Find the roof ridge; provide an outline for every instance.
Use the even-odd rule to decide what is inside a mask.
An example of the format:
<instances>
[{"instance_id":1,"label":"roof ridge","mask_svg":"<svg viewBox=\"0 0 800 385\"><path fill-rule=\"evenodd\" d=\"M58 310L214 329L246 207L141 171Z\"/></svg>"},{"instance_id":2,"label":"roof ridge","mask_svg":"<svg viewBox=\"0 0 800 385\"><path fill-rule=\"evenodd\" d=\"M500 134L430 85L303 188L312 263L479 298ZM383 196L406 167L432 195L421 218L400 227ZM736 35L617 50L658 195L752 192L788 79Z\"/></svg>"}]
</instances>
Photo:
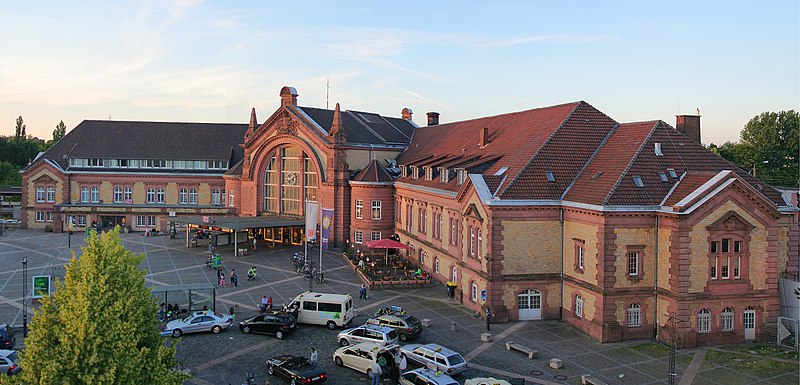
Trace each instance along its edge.
<instances>
[{"instance_id":1,"label":"roof ridge","mask_svg":"<svg viewBox=\"0 0 800 385\"><path fill-rule=\"evenodd\" d=\"M603 200L603 205L607 205L608 201L627 174L634 162L642 152L646 144L650 139L655 132L659 122L662 120L657 120L651 129L648 135L642 142L642 143L635 153L631 158L625 168L620 174L617 180L606 196Z\"/></svg>"},{"instance_id":2,"label":"roof ridge","mask_svg":"<svg viewBox=\"0 0 800 385\"><path fill-rule=\"evenodd\" d=\"M609 131L604 139L598 145L593 153L587 160L584 164L581 169L576 175L572 181L567 187L561 195L560 200L563 200L568 193L581 176L597 154L598 154L610 137L616 132L617 128L622 124L616 123Z\"/></svg>"},{"instance_id":3,"label":"roof ridge","mask_svg":"<svg viewBox=\"0 0 800 385\"><path fill-rule=\"evenodd\" d=\"M550 142L557 132L563 128L565 124L573 115L577 111L578 107L582 105L583 101L578 101L568 115L564 118L558 126L539 147L536 151L526 163L507 184L497 196L501 196L506 193L511 186L518 180L526 169L532 164L534 160L537 156L547 144L549 142Z\"/></svg>"},{"instance_id":4,"label":"roof ridge","mask_svg":"<svg viewBox=\"0 0 800 385\"><path fill-rule=\"evenodd\" d=\"M590 105L584 101L581 100L577 101L558 104L550 106L547 106L511 112L501 113L494 115L485 116L463 120L437 124L432 126L422 126L418 129L434 128L452 124L463 123L481 120L494 118L502 116L507 116L526 113L534 111L555 108L573 104L576 106L573 109L582 104Z\"/></svg>"}]
</instances>

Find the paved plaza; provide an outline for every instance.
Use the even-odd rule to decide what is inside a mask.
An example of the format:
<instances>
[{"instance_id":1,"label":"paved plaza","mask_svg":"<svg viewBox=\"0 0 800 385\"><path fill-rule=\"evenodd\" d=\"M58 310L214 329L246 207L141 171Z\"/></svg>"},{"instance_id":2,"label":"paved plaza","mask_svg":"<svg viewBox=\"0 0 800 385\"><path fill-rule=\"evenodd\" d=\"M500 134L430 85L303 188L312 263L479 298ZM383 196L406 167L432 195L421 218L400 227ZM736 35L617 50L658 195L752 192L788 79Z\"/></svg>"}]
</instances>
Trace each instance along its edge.
<instances>
[{"instance_id":1,"label":"paved plaza","mask_svg":"<svg viewBox=\"0 0 800 385\"><path fill-rule=\"evenodd\" d=\"M468 361L469 369L465 375L455 377L461 382L471 377L524 378L528 384L580 384L580 375L589 373L611 384L667 384L668 352L653 341L642 340L601 345L570 326L557 321L529 321L490 325L493 342L483 343L479 335L486 331L485 322L474 313L447 298L445 288L441 285L425 288L370 291L368 300L358 299L360 283L337 251L323 254L322 263L327 276L324 284L313 283L315 291L352 294L359 313L353 325L362 324L377 308L397 305L421 319L430 319L432 323L414 343L438 343L460 352ZM239 333L238 328L215 335L204 334L182 336L178 347L178 360L196 376L186 384L242 384L247 371L254 371L257 383L285 384L284 380L267 376L264 363L267 358L286 353L308 355L312 346L320 351L320 364L329 374L329 384L369 383L366 375L333 365L332 354L337 347L336 333L321 327L301 325L298 331L281 341L269 336ZM218 288L216 295L217 310L224 313L233 305L240 319L253 315L262 295L272 296L275 304L286 303L309 287L309 282L292 270L290 255L301 247L268 246L263 244L256 251L234 258L230 249L220 249L226 276L234 268L239 276L239 287ZM22 257L28 258L28 275L48 275L63 277L63 267L70 259L68 241L79 254L84 234L71 235L47 233L40 231L10 229L0 240L0 323L22 325ZM216 284L216 272L205 267L209 252L204 248L186 248L186 239L170 239L166 236L144 237L139 234L122 234L123 243L130 250L148 256L142 266L148 273L146 279L152 287L201 283ZM754 376L751 372L740 372L729 362L703 362L707 349L682 349L677 354L677 383L686 384L797 384L800 379L796 371ZM539 350L538 358L531 360L521 353L506 351L505 344L508 340ZM202 293L193 298L195 308L211 304L211 297ZM246 272L250 265L258 266L258 278L252 282L246 281ZM564 364L562 369L551 369L548 365L549 358L560 358ZM188 305L188 297L174 296L168 302ZM19 345L23 346L22 333L18 333Z\"/></svg>"}]
</instances>

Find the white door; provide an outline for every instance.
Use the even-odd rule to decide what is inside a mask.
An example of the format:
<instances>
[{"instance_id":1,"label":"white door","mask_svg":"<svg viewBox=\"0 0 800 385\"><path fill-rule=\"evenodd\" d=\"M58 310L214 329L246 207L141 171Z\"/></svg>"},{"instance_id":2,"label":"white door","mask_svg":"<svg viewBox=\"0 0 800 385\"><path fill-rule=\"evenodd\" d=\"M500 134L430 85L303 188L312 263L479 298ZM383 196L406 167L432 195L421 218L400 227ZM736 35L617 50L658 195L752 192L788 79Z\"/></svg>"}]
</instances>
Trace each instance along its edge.
<instances>
[{"instance_id":1,"label":"white door","mask_svg":"<svg viewBox=\"0 0 800 385\"><path fill-rule=\"evenodd\" d=\"M526 290L518 294L518 300L519 320L541 320L541 292L531 289L530 290Z\"/></svg>"},{"instance_id":2,"label":"white door","mask_svg":"<svg viewBox=\"0 0 800 385\"><path fill-rule=\"evenodd\" d=\"M744 334L745 340L755 340L755 310L752 308L747 308L743 314L743 320Z\"/></svg>"}]
</instances>

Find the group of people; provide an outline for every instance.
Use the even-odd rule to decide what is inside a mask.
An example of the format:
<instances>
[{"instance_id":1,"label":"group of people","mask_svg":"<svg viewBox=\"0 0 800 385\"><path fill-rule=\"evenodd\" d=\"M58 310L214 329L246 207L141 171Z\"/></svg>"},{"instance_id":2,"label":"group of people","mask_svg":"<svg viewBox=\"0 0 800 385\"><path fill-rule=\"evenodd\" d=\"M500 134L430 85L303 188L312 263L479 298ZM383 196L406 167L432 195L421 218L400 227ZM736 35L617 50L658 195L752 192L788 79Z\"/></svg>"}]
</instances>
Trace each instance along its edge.
<instances>
[{"instance_id":1,"label":"group of people","mask_svg":"<svg viewBox=\"0 0 800 385\"><path fill-rule=\"evenodd\" d=\"M386 378L389 385L395 385L399 384L400 374L406 370L407 366L407 360L404 354L400 354L399 357L394 357L394 362L390 364L384 355L379 356L378 360L372 363L370 367L372 373L371 385L381 385L381 378Z\"/></svg>"},{"instance_id":2,"label":"group of people","mask_svg":"<svg viewBox=\"0 0 800 385\"><path fill-rule=\"evenodd\" d=\"M218 287L226 287L225 274L221 266L217 270ZM230 282L233 287L238 287L238 276L233 268L230 273Z\"/></svg>"},{"instance_id":3,"label":"group of people","mask_svg":"<svg viewBox=\"0 0 800 385\"><path fill-rule=\"evenodd\" d=\"M255 279L257 276L257 268L255 265L251 265L250 269L248 271L247 276L247 280L250 281L255 280Z\"/></svg>"},{"instance_id":4,"label":"group of people","mask_svg":"<svg viewBox=\"0 0 800 385\"><path fill-rule=\"evenodd\" d=\"M273 301L271 296L267 297L268 296L263 296L261 300L261 304L260 305L259 310L263 312L270 311L273 309Z\"/></svg>"},{"instance_id":5,"label":"group of people","mask_svg":"<svg viewBox=\"0 0 800 385\"><path fill-rule=\"evenodd\" d=\"M159 309L159 318L162 322L166 322L175 319L179 317L180 313L186 311L180 307L177 303L173 305L174 304L168 304L161 302Z\"/></svg>"}]
</instances>

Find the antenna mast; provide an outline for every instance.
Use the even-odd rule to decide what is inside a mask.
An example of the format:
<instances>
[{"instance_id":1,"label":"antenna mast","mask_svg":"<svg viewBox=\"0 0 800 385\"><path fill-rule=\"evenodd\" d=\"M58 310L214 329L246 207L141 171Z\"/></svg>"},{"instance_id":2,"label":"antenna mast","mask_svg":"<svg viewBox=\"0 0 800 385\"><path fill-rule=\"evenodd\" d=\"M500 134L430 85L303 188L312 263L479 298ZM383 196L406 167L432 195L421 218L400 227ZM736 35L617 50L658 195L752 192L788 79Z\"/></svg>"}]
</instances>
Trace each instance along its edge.
<instances>
[{"instance_id":1,"label":"antenna mast","mask_svg":"<svg viewBox=\"0 0 800 385\"><path fill-rule=\"evenodd\" d=\"M326 84L326 109L329 109L329 90L330 86L329 77L327 77Z\"/></svg>"}]
</instances>

